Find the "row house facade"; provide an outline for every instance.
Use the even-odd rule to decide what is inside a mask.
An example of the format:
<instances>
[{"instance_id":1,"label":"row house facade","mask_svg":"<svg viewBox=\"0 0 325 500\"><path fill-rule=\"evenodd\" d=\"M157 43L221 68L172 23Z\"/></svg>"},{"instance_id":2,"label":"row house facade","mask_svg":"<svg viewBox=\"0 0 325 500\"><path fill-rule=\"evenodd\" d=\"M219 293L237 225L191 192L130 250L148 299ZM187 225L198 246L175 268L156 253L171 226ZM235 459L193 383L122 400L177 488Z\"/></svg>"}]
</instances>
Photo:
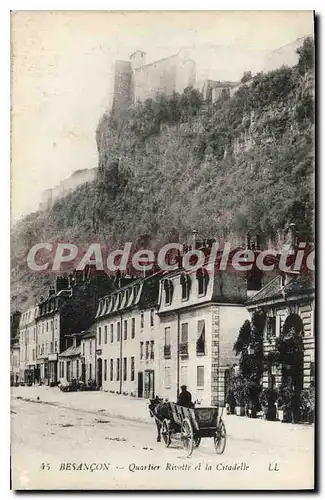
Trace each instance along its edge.
<instances>
[{"instance_id":1,"label":"row house facade","mask_svg":"<svg viewBox=\"0 0 325 500\"><path fill-rule=\"evenodd\" d=\"M18 383L20 378L20 357L19 334L19 326L21 314L20 311L13 311L10 316L10 384Z\"/></svg>"},{"instance_id":2,"label":"row house facade","mask_svg":"<svg viewBox=\"0 0 325 500\"><path fill-rule=\"evenodd\" d=\"M133 395L139 397L153 397L159 384L159 371L158 367L159 359L157 348L157 340L159 336L159 319L157 315L159 284L159 275L153 275L144 279L129 280L129 283L99 301L95 324L96 338L96 379L98 384L104 390Z\"/></svg>"},{"instance_id":3,"label":"row house facade","mask_svg":"<svg viewBox=\"0 0 325 500\"><path fill-rule=\"evenodd\" d=\"M39 375L37 369L36 361L37 357L36 342L37 333L36 329L36 321L38 313L38 307L33 307L21 314L19 326L20 363L20 379L26 383L30 382L31 383L38 379Z\"/></svg>"},{"instance_id":4,"label":"row house facade","mask_svg":"<svg viewBox=\"0 0 325 500\"><path fill-rule=\"evenodd\" d=\"M160 288L158 313L160 321L159 356L161 360L160 369L160 384L159 393L163 398L175 399L182 384L186 385L192 394L192 399L197 400L206 405L224 404L229 383L230 369L236 359L232 348L242 322L249 316L243 304L247 296L247 283L243 273L217 272L213 269L199 269L193 273L186 273L182 269L161 279Z\"/></svg>"},{"instance_id":5,"label":"row house facade","mask_svg":"<svg viewBox=\"0 0 325 500\"><path fill-rule=\"evenodd\" d=\"M266 319L264 333L263 349L266 356L274 351L277 339L295 339L301 343L302 354L299 367L291 365L290 358L283 364L271 366L271 370L265 370L263 378L263 387L277 388L284 383L291 383L292 387L298 390L307 389L315 382L315 292L314 277L312 273L302 274L287 273L282 275L278 275L257 293L247 301L246 306L251 315L257 310L264 311Z\"/></svg>"},{"instance_id":6,"label":"row house facade","mask_svg":"<svg viewBox=\"0 0 325 500\"><path fill-rule=\"evenodd\" d=\"M231 368L235 361L235 356L232 348L243 320L250 318L244 303L247 299L247 281L244 273L216 273L214 269L201 269L193 273L186 273L182 268L170 273L158 273L144 279L139 279L103 298L99 302L94 330L96 330L96 380L103 390L148 398L157 395L171 400L175 400L182 384L186 384L192 394L193 400L198 399L204 404L224 404Z\"/></svg>"},{"instance_id":7,"label":"row house facade","mask_svg":"<svg viewBox=\"0 0 325 500\"><path fill-rule=\"evenodd\" d=\"M66 350L74 345L74 335L77 335L79 346L81 333L87 330L94 320L98 299L108 291L115 288L114 280L101 273L92 274L90 265L86 267L84 271L75 271L68 276L58 276L53 285L49 288L48 297L40 301L37 306L23 313L20 320L19 340L20 354L20 381L33 381L55 386L61 377L62 370L59 366L59 356Z\"/></svg>"}]
</instances>

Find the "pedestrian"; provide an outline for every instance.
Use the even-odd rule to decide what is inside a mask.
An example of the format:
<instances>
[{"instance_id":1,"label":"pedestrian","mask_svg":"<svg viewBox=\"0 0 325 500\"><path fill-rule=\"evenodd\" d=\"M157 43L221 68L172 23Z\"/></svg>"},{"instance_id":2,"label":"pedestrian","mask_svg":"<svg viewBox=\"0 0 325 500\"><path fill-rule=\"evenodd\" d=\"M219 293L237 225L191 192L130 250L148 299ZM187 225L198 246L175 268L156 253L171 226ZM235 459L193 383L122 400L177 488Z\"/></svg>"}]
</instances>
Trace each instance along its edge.
<instances>
[{"instance_id":1,"label":"pedestrian","mask_svg":"<svg viewBox=\"0 0 325 500\"><path fill-rule=\"evenodd\" d=\"M188 390L187 392L187 387L186 385L182 385L181 387L181 391L178 397L177 404L181 406L189 408L192 407L192 396L190 392Z\"/></svg>"}]
</instances>

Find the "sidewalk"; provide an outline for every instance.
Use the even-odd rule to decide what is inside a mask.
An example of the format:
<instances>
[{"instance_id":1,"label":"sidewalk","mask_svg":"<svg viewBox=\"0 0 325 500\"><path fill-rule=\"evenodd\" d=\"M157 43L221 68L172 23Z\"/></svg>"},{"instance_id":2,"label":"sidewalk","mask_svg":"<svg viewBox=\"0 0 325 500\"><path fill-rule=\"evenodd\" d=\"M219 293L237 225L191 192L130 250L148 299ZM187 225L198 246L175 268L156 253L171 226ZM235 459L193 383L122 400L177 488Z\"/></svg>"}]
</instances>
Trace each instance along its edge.
<instances>
[{"instance_id":1,"label":"sidewalk","mask_svg":"<svg viewBox=\"0 0 325 500\"><path fill-rule=\"evenodd\" d=\"M153 421L149 414L148 405L148 400L135 398L130 396L118 395L103 391L62 392L58 387L38 386L31 387L25 386L23 387L11 387L11 393L13 398L21 397L36 402L38 397L40 402L42 402L72 409L96 413L100 412L106 416L148 423Z\"/></svg>"},{"instance_id":2,"label":"sidewalk","mask_svg":"<svg viewBox=\"0 0 325 500\"><path fill-rule=\"evenodd\" d=\"M98 412L108 417L134 421L147 424L155 421L149 416L148 400L135 398L128 396L114 394L103 391L77 392L61 392L58 387L38 386L31 387L11 387L12 398L21 398L37 402L41 402L80 411L98 414ZM281 448L285 443L290 448L303 451L309 448L313 442L314 426L276 422L259 419L253 419L231 415L226 415L224 410L223 417L227 427L227 435L242 441L258 442L262 441L268 445Z\"/></svg>"}]
</instances>

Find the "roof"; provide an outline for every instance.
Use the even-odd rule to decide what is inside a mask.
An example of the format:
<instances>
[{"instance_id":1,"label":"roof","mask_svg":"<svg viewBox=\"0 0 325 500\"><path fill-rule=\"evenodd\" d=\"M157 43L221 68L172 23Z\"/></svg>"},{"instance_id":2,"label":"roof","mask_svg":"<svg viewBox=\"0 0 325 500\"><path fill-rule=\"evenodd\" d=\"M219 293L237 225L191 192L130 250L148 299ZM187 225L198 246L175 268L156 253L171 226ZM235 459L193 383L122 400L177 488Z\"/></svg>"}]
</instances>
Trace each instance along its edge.
<instances>
[{"instance_id":1,"label":"roof","mask_svg":"<svg viewBox=\"0 0 325 500\"><path fill-rule=\"evenodd\" d=\"M70 357L79 356L81 353L81 347L79 346L77 347L70 347L66 350L60 354L59 353L59 357Z\"/></svg>"},{"instance_id":2,"label":"roof","mask_svg":"<svg viewBox=\"0 0 325 500\"><path fill-rule=\"evenodd\" d=\"M280 275L277 276L263 287L262 289L249 299L246 303L248 306L255 303L260 302L265 302L271 299L274 299L282 297L287 297L306 294L307 295L314 291L315 286L314 283L314 278L311 272L304 274L299 274L295 276L284 286L282 286L282 276Z\"/></svg>"},{"instance_id":3,"label":"roof","mask_svg":"<svg viewBox=\"0 0 325 500\"><path fill-rule=\"evenodd\" d=\"M90 329L86 331L83 334L82 339L92 338L96 337L96 331L94 330L90 330Z\"/></svg>"}]
</instances>

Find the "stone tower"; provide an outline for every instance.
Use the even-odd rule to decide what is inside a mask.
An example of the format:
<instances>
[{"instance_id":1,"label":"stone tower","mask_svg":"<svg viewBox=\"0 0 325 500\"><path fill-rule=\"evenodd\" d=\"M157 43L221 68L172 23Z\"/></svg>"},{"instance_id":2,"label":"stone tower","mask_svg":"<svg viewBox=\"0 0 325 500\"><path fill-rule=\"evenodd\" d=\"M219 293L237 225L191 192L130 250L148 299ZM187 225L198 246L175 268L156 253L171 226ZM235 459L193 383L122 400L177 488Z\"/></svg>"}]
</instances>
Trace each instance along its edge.
<instances>
[{"instance_id":1,"label":"stone tower","mask_svg":"<svg viewBox=\"0 0 325 500\"><path fill-rule=\"evenodd\" d=\"M115 66L114 85L112 109L113 113L118 110L129 107L132 102L131 87L131 83L132 71L131 62L127 61L116 61Z\"/></svg>"}]
</instances>

